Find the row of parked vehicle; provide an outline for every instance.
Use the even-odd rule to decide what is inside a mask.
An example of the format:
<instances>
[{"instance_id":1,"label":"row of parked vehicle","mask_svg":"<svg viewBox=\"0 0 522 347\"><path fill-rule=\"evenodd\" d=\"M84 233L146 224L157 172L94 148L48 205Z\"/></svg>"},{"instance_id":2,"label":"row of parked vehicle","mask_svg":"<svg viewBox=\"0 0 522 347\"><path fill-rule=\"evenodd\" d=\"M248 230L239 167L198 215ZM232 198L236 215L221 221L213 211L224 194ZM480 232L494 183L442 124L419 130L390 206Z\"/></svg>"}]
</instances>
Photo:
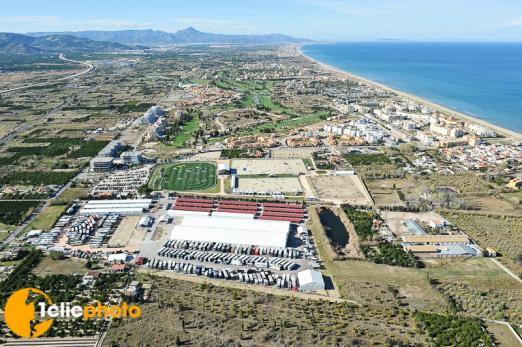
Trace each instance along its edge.
<instances>
[{"instance_id":1,"label":"row of parked vehicle","mask_svg":"<svg viewBox=\"0 0 522 347\"><path fill-rule=\"evenodd\" d=\"M282 258L274 258L262 256L248 255L244 255L229 253L224 253L203 251L180 249L175 249L164 247L157 252L158 256L189 260L196 260L200 262L207 262L221 264L240 266L253 266L257 268L268 268L279 271L284 270L293 270L298 269L299 265L289 260Z\"/></svg>"},{"instance_id":2,"label":"row of parked vehicle","mask_svg":"<svg viewBox=\"0 0 522 347\"><path fill-rule=\"evenodd\" d=\"M301 240L303 244L304 252L304 258L309 261L310 267L315 270L321 269L323 267L321 262L316 252L314 241L310 235L304 232L301 236Z\"/></svg>"},{"instance_id":3,"label":"row of parked vehicle","mask_svg":"<svg viewBox=\"0 0 522 347\"><path fill-rule=\"evenodd\" d=\"M249 283L258 285L273 286L281 289L283 288L298 289L298 281L296 275L271 273L269 270L251 269L217 269L200 265L196 265L189 263L181 262L177 262L173 260L162 260L153 258L148 260L147 265L148 268L164 270L172 270L180 273L193 274L199 276L205 276L211 278L217 278L229 280L238 280L245 283Z\"/></svg>"},{"instance_id":4,"label":"row of parked vehicle","mask_svg":"<svg viewBox=\"0 0 522 347\"><path fill-rule=\"evenodd\" d=\"M267 256L283 258L298 259L303 257L302 251L292 248L275 248L252 246L241 246L225 243L207 242L203 242L184 240L170 240L166 242L163 247L189 250L212 251L245 255Z\"/></svg>"}]
</instances>

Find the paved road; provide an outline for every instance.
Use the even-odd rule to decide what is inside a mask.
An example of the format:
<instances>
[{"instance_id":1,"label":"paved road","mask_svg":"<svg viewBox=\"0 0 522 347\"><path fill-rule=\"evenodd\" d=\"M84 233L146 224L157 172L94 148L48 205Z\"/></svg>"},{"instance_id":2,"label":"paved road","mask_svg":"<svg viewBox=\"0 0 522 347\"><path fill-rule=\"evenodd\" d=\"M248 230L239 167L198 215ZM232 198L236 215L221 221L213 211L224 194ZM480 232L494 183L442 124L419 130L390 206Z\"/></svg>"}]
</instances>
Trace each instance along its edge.
<instances>
[{"instance_id":1,"label":"paved road","mask_svg":"<svg viewBox=\"0 0 522 347\"><path fill-rule=\"evenodd\" d=\"M78 73L59 78L55 80L36 83L10 89L0 90L0 94L21 90L33 87L39 86L43 86L56 83L62 81L75 78L83 75L89 72L93 69L94 65L88 62L77 61L65 58L64 54L60 54L59 57L60 60L76 63L83 65L88 68Z\"/></svg>"}]
</instances>

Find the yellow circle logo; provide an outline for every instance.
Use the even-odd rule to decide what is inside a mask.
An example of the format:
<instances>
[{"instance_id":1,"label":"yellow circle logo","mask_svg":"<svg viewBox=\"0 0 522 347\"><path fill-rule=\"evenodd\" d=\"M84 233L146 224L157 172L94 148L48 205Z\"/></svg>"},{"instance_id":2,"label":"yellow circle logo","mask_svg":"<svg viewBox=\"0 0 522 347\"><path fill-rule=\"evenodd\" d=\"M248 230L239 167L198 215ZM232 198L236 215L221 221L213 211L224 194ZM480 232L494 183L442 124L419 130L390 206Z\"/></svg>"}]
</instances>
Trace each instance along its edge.
<instances>
[{"instance_id":1,"label":"yellow circle logo","mask_svg":"<svg viewBox=\"0 0 522 347\"><path fill-rule=\"evenodd\" d=\"M38 297L43 298L49 305L53 304L49 296L40 290L35 288L23 288L13 293L8 299L5 305L4 314L6 324L14 334L24 338L32 338L40 336L46 332L51 326L53 322L53 319L49 319L39 322L36 315L35 304L39 301Z\"/></svg>"}]
</instances>

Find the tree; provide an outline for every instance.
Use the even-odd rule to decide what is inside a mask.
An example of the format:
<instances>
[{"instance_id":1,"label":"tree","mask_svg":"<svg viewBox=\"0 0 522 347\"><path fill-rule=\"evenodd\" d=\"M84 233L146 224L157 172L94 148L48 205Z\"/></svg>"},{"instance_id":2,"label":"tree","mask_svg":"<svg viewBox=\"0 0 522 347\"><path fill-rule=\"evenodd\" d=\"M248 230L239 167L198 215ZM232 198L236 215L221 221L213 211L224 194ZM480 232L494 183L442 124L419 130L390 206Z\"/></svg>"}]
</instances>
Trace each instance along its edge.
<instances>
[{"instance_id":1,"label":"tree","mask_svg":"<svg viewBox=\"0 0 522 347\"><path fill-rule=\"evenodd\" d=\"M50 258L54 260L60 260L64 259L65 256L64 256L63 252L55 251L51 251L49 254Z\"/></svg>"}]
</instances>

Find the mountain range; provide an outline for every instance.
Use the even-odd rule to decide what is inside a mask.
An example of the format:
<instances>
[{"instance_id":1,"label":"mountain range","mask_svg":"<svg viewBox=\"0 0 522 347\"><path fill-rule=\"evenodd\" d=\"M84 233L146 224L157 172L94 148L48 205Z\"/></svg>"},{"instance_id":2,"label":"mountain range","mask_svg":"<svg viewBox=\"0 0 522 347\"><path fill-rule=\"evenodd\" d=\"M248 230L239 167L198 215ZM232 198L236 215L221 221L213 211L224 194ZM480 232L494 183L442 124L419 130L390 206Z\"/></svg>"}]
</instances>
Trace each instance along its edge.
<instances>
[{"instance_id":1,"label":"mountain range","mask_svg":"<svg viewBox=\"0 0 522 347\"><path fill-rule=\"evenodd\" d=\"M107 51L126 50L131 49L131 47L118 43L92 40L87 38L80 38L75 36L64 34L48 35L36 37L22 34L10 33L0 33L0 53L9 54L38 54L60 52L77 52L100 51Z\"/></svg>"},{"instance_id":2,"label":"mountain range","mask_svg":"<svg viewBox=\"0 0 522 347\"><path fill-rule=\"evenodd\" d=\"M235 35L208 33L197 30L191 26L187 28L173 33L148 29L144 30L99 31L54 32L40 32L27 34L36 37L54 35L67 35L99 41L104 41L134 46L138 45L151 46L165 46L179 44L204 43L255 44L299 43L309 42L311 40L295 38L287 35L279 34L255 35Z\"/></svg>"}]
</instances>

